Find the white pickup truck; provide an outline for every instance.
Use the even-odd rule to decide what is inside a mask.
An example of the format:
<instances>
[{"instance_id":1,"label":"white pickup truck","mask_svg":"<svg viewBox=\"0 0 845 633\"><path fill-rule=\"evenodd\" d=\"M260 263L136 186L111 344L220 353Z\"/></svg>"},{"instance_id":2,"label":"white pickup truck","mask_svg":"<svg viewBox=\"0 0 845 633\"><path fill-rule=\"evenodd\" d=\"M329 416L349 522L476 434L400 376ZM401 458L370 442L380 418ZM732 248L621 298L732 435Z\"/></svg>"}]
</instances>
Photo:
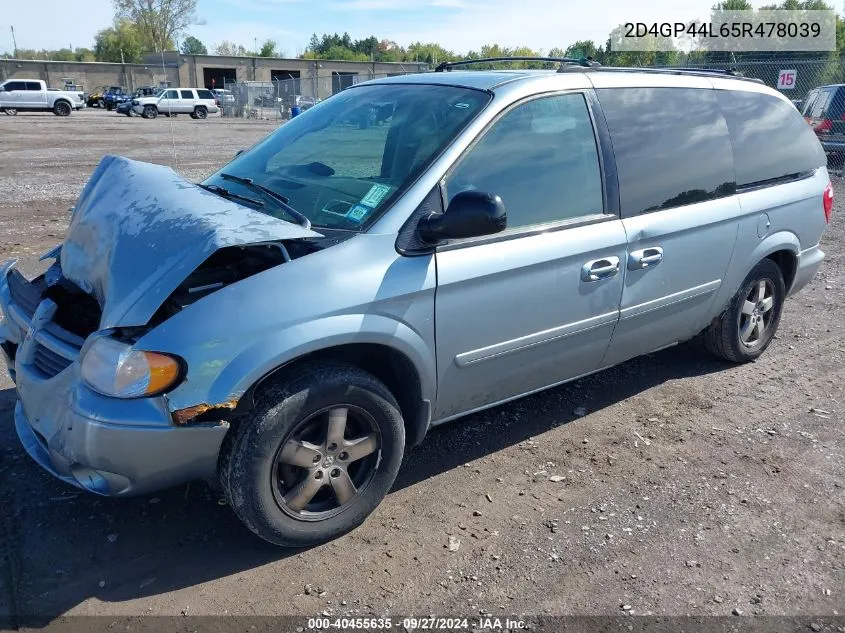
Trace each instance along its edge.
<instances>
[{"instance_id":1,"label":"white pickup truck","mask_svg":"<svg viewBox=\"0 0 845 633\"><path fill-rule=\"evenodd\" d=\"M13 79L0 83L0 110L8 115L13 115L23 111L51 111L58 116L69 116L73 110L78 110L85 107L84 93L78 92L73 92L47 88L45 82L40 80L23 80Z\"/></svg>"}]
</instances>

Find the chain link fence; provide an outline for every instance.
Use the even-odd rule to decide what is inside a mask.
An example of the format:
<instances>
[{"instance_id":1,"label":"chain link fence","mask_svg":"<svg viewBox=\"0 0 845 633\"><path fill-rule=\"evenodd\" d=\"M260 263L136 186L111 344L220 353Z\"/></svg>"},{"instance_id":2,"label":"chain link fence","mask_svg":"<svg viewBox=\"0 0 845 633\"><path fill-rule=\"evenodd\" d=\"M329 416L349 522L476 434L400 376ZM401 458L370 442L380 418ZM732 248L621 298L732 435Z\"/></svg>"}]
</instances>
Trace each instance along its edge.
<instances>
[{"instance_id":1,"label":"chain link fence","mask_svg":"<svg viewBox=\"0 0 845 633\"><path fill-rule=\"evenodd\" d=\"M277 79L267 82L250 81L226 82L220 100L223 117L248 118L283 121L290 118L297 108L300 112L307 110L323 100L353 85L374 79L411 73L378 74L374 73L343 73L333 72L331 76L318 76L282 79Z\"/></svg>"},{"instance_id":2,"label":"chain link fence","mask_svg":"<svg viewBox=\"0 0 845 633\"><path fill-rule=\"evenodd\" d=\"M250 81L226 82L221 102L223 116L269 120L287 120L297 108L303 112L325 99L353 85L374 79L393 75L370 73L342 73L334 72L329 76L306 76L297 78L277 79L265 82ZM759 57L720 62L701 62L667 66L668 65L641 63L642 68L679 68L705 70L731 70L742 76L760 79L767 85L779 90L800 108L808 92L814 87L835 83L845 83L845 58L813 59L782 56ZM410 74L403 72L394 75Z\"/></svg>"},{"instance_id":3,"label":"chain link fence","mask_svg":"<svg viewBox=\"0 0 845 633\"><path fill-rule=\"evenodd\" d=\"M700 64L690 64L682 66L653 66L666 69L681 68L707 70L731 70L741 76L759 79L768 86L777 89L800 108L810 90L818 86L845 82L845 59L833 59L817 60L790 58L777 59L746 60Z\"/></svg>"}]
</instances>

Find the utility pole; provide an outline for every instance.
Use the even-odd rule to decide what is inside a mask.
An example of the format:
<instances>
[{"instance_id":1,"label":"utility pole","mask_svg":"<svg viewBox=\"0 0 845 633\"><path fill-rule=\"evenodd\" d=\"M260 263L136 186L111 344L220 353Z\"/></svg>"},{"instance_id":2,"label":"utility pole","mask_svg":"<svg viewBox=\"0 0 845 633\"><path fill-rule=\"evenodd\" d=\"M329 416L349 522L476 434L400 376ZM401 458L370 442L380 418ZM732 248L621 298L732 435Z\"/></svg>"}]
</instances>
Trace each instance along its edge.
<instances>
[{"instance_id":1,"label":"utility pole","mask_svg":"<svg viewBox=\"0 0 845 633\"><path fill-rule=\"evenodd\" d=\"M18 55L18 51L16 43L14 28L13 26L10 26L13 43L13 54L16 59Z\"/></svg>"}]
</instances>

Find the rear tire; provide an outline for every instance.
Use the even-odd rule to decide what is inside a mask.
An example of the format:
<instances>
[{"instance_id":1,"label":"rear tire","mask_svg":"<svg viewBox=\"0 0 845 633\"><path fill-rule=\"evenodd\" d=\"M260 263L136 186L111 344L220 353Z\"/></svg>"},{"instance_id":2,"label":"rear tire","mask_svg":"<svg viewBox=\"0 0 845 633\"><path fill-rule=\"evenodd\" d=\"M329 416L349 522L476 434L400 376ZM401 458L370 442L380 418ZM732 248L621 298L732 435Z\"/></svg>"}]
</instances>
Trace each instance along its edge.
<instances>
[{"instance_id":1,"label":"rear tire","mask_svg":"<svg viewBox=\"0 0 845 633\"><path fill-rule=\"evenodd\" d=\"M717 357L736 363L742 363L755 360L760 357L772 341L779 325L786 293L782 272L776 263L770 259L764 259L756 265L746 278L738 291L722 314L713 321L707 329L702 332L702 341L706 350Z\"/></svg>"},{"instance_id":2,"label":"rear tire","mask_svg":"<svg viewBox=\"0 0 845 633\"><path fill-rule=\"evenodd\" d=\"M153 105L148 105L144 107L142 117L148 119L154 119L158 116L158 112L157 108Z\"/></svg>"},{"instance_id":3,"label":"rear tire","mask_svg":"<svg viewBox=\"0 0 845 633\"><path fill-rule=\"evenodd\" d=\"M194 118L202 120L207 118L207 109L203 106L197 106L194 111Z\"/></svg>"},{"instance_id":4,"label":"rear tire","mask_svg":"<svg viewBox=\"0 0 845 633\"><path fill-rule=\"evenodd\" d=\"M64 117L71 116L72 108L69 103L65 101L59 101L54 104L53 113L57 116Z\"/></svg>"},{"instance_id":5,"label":"rear tire","mask_svg":"<svg viewBox=\"0 0 845 633\"><path fill-rule=\"evenodd\" d=\"M257 397L254 411L228 432L221 449L218 469L221 486L230 506L247 527L264 540L280 546L303 547L334 539L357 527L378 505L392 486L402 460L405 438L404 425L398 404L388 389L372 375L352 365L322 362L307 365L263 390Z\"/></svg>"}]
</instances>

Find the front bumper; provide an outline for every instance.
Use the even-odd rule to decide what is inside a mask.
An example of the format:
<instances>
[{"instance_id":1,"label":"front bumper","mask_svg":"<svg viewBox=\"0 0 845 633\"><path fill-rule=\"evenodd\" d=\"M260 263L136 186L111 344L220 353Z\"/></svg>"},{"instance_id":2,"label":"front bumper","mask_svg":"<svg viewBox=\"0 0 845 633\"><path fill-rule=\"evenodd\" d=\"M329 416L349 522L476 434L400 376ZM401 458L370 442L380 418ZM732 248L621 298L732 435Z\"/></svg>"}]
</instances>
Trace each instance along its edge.
<instances>
[{"instance_id":1,"label":"front bumper","mask_svg":"<svg viewBox=\"0 0 845 633\"><path fill-rule=\"evenodd\" d=\"M40 305L28 324L21 324L21 308L13 302L7 279L8 269L0 268L0 308L5 318L0 321L0 356L4 359L15 382L18 396L14 416L16 431L25 450L38 464L63 481L101 495L128 496L150 492L194 480L209 480L215 477L219 449L228 427L223 425L174 426L165 397L122 400L103 396L87 388L80 375L78 358L54 375L48 377L35 359L34 346L50 344L50 334Z\"/></svg>"}]
</instances>

